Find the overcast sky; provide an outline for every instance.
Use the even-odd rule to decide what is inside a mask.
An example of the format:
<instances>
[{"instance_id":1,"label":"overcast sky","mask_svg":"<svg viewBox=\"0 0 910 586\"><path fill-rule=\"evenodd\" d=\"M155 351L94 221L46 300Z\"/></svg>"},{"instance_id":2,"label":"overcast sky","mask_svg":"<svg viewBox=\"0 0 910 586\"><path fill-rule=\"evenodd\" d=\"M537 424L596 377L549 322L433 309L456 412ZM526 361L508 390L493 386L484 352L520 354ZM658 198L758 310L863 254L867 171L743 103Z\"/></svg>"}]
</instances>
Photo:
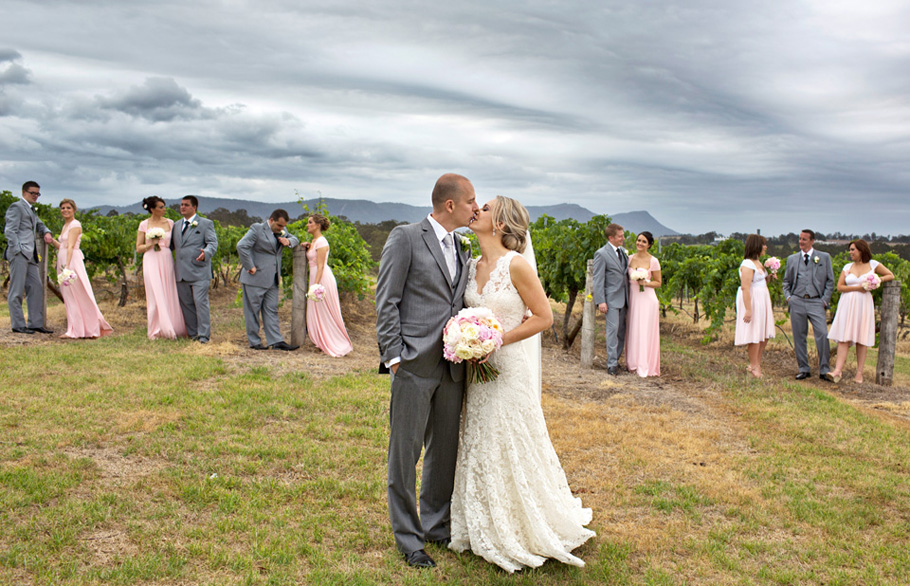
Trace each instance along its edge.
<instances>
[{"instance_id":1,"label":"overcast sky","mask_svg":"<svg viewBox=\"0 0 910 586\"><path fill-rule=\"evenodd\" d=\"M281 202L317 195L427 205L435 178L453 170L471 178L482 202L501 193L533 206L572 201L600 214L646 209L666 226L682 232L733 231L779 234L810 226L822 231L910 233L910 4L904 0L543 1L367 2L288 0L104 1L4 0L0 27L0 188L18 194L24 180L41 182L44 204L72 196L81 206L135 202L153 193L172 200L184 194Z\"/></svg>"}]
</instances>

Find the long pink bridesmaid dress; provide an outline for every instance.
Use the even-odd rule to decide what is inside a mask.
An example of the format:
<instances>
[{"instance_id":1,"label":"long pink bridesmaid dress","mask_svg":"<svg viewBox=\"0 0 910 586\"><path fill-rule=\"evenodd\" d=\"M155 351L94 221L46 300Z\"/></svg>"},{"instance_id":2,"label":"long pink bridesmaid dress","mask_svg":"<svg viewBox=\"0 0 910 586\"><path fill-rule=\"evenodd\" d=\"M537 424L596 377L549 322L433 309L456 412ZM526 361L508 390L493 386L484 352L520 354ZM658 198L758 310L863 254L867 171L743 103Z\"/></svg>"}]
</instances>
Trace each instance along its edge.
<instances>
[{"instance_id":1,"label":"long pink bridesmaid dress","mask_svg":"<svg viewBox=\"0 0 910 586\"><path fill-rule=\"evenodd\" d=\"M659 321L659 304L655 289L646 286L642 292L640 285L634 281L630 281L630 289L629 312L627 317L626 346L626 362L628 370L636 373L641 377L660 376L660 344ZM660 271L660 265L657 259L652 255L649 268L649 275L656 271Z\"/></svg>"},{"instance_id":2,"label":"long pink bridesmaid dress","mask_svg":"<svg viewBox=\"0 0 910 586\"><path fill-rule=\"evenodd\" d=\"M158 252L153 247L143 253L143 274L147 300L148 338L152 340L162 338L174 339L187 336L186 329L177 294L173 255L169 247L174 221L167 219L168 229L164 237L160 239ZM148 219L140 223L138 231L143 233L148 231Z\"/></svg>"},{"instance_id":3,"label":"long pink bridesmaid dress","mask_svg":"<svg viewBox=\"0 0 910 586\"><path fill-rule=\"evenodd\" d=\"M312 342L325 353L334 357L344 356L352 351L353 347L346 330L341 312L337 284L326 257L326 262L320 283L327 291L322 301L308 300L306 316L308 335ZM310 246L307 252L309 268L309 282L311 287L315 282L317 267L317 250L321 248L329 248L329 242L321 235Z\"/></svg>"},{"instance_id":4,"label":"long pink bridesmaid dress","mask_svg":"<svg viewBox=\"0 0 910 586\"><path fill-rule=\"evenodd\" d=\"M110 334L114 331L102 314L95 300L91 283L84 265L84 256L80 248L82 233L78 236L70 258L66 259L68 252L66 248L69 238L70 229L81 228L81 223L77 220L73 219L69 224L64 226L59 238L61 246L57 256L57 269L58 275L65 267L75 272L77 278L68 285L60 287L64 301L67 319L67 329L64 336L71 338L95 338Z\"/></svg>"}]
</instances>

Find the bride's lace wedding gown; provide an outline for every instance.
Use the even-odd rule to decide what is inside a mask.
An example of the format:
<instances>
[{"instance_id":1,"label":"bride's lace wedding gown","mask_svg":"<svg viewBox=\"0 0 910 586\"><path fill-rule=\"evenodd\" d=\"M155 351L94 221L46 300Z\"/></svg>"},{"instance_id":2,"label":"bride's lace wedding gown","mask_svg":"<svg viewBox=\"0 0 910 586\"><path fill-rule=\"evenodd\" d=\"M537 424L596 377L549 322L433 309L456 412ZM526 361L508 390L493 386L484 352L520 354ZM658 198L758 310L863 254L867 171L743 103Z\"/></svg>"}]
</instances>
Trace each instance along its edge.
<instances>
[{"instance_id":1,"label":"bride's lace wedding gown","mask_svg":"<svg viewBox=\"0 0 910 586\"><path fill-rule=\"evenodd\" d=\"M585 562L569 553L596 534L584 527L592 520L591 510L582 508L580 499L574 498L549 437L536 386L531 382L530 369L540 367L529 363L521 344L506 345L493 353L489 361L500 373L497 379L485 384L469 384L466 391L451 512L451 549L461 552L467 549L510 572L527 567L539 567L549 557L571 565L583 566ZM490 308L507 331L520 325L527 308L511 281L509 264L518 253L510 252L499 259L481 293L477 291L476 260L470 261L465 306Z\"/></svg>"}]
</instances>

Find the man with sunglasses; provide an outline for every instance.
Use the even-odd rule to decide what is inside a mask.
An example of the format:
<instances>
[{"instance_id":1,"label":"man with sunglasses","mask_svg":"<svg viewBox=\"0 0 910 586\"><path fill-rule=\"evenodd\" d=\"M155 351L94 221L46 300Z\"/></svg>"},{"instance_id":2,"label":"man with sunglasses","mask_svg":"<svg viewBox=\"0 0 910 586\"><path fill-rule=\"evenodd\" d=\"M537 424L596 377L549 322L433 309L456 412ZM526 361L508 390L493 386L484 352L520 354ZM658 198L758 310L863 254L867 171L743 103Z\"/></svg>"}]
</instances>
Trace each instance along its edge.
<instances>
[{"instance_id":1,"label":"man with sunglasses","mask_svg":"<svg viewBox=\"0 0 910 586\"><path fill-rule=\"evenodd\" d=\"M8 304L13 333L32 334L36 332L48 334L53 332L45 327L43 307L44 303L44 284L41 280L39 268L39 258L36 243L36 234L40 234L46 243L50 244L53 238L49 230L37 216L35 204L40 196L40 186L35 181L28 181L22 185L22 198L9 206L5 216L6 222L4 232L8 243L3 257L9 261L10 277L8 295ZM23 311L23 297L28 309L28 319L27 323Z\"/></svg>"}]
</instances>

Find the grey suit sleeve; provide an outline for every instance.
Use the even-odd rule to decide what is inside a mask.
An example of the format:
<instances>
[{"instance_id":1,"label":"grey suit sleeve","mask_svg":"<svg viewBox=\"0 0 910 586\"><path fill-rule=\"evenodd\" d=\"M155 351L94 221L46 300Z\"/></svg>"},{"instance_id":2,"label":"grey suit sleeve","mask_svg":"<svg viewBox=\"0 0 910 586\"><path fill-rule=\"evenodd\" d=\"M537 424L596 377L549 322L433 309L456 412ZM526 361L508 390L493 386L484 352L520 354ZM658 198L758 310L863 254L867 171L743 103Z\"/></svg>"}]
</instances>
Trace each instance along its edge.
<instances>
[{"instance_id":1,"label":"grey suit sleeve","mask_svg":"<svg viewBox=\"0 0 910 586\"><path fill-rule=\"evenodd\" d=\"M835 283L833 271L831 256L827 254L825 256L826 268L826 279L824 291L822 298L826 307L830 304L830 300L834 290Z\"/></svg>"},{"instance_id":2,"label":"grey suit sleeve","mask_svg":"<svg viewBox=\"0 0 910 586\"><path fill-rule=\"evenodd\" d=\"M241 264L244 270L248 271L255 266L252 257L252 250L257 240L255 229L255 224L248 231L242 239L237 243L237 251L240 258Z\"/></svg>"},{"instance_id":3,"label":"grey suit sleeve","mask_svg":"<svg viewBox=\"0 0 910 586\"><path fill-rule=\"evenodd\" d=\"M8 248L12 255L21 253L18 235L18 228L21 221L21 206L13 204L8 207L5 217L6 221L4 233L8 243Z\"/></svg>"},{"instance_id":4,"label":"grey suit sleeve","mask_svg":"<svg viewBox=\"0 0 910 586\"><path fill-rule=\"evenodd\" d=\"M605 259L601 251L597 251L594 256L592 286L592 292L595 305L599 305L606 302L605 289L606 291L606 284L605 280L606 274L606 266Z\"/></svg>"},{"instance_id":5,"label":"grey suit sleeve","mask_svg":"<svg viewBox=\"0 0 910 586\"><path fill-rule=\"evenodd\" d=\"M382 250L376 291L377 337L382 362L387 363L393 359L400 357L403 349L399 306L402 298L406 279L409 271L411 259L411 248L404 230L396 227L390 234Z\"/></svg>"},{"instance_id":6,"label":"grey suit sleeve","mask_svg":"<svg viewBox=\"0 0 910 586\"><path fill-rule=\"evenodd\" d=\"M299 240L297 237L290 233L289 232L287 237L290 243L290 244L289 248L293 249L299 246Z\"/></svg>"},{"instance_id":7,"label":"grey suit sleeve","mask_svg":"<svg viewBox=\"0 0 910 586\"><path fill-rule=\"evenodd\" d=\"M214 222L210 220L206 220L203 235L205 258L209 259L213 258L217 251L218 245L217 237L214 226Z\"/></svg>"},{"instance_id":8,"label":"grey suit sleeve","mask_svg":"<svg viewBox=\"0 0 910 586\"><path fill-rule=\"evenodd\" d=\"M782 288L785 299L789 299L791 295L791 288L793 284L793 278L795 274L795 266L792 260L792 256L787 259L787 264L782 282Z\"/></svg>"}]
</instances>

